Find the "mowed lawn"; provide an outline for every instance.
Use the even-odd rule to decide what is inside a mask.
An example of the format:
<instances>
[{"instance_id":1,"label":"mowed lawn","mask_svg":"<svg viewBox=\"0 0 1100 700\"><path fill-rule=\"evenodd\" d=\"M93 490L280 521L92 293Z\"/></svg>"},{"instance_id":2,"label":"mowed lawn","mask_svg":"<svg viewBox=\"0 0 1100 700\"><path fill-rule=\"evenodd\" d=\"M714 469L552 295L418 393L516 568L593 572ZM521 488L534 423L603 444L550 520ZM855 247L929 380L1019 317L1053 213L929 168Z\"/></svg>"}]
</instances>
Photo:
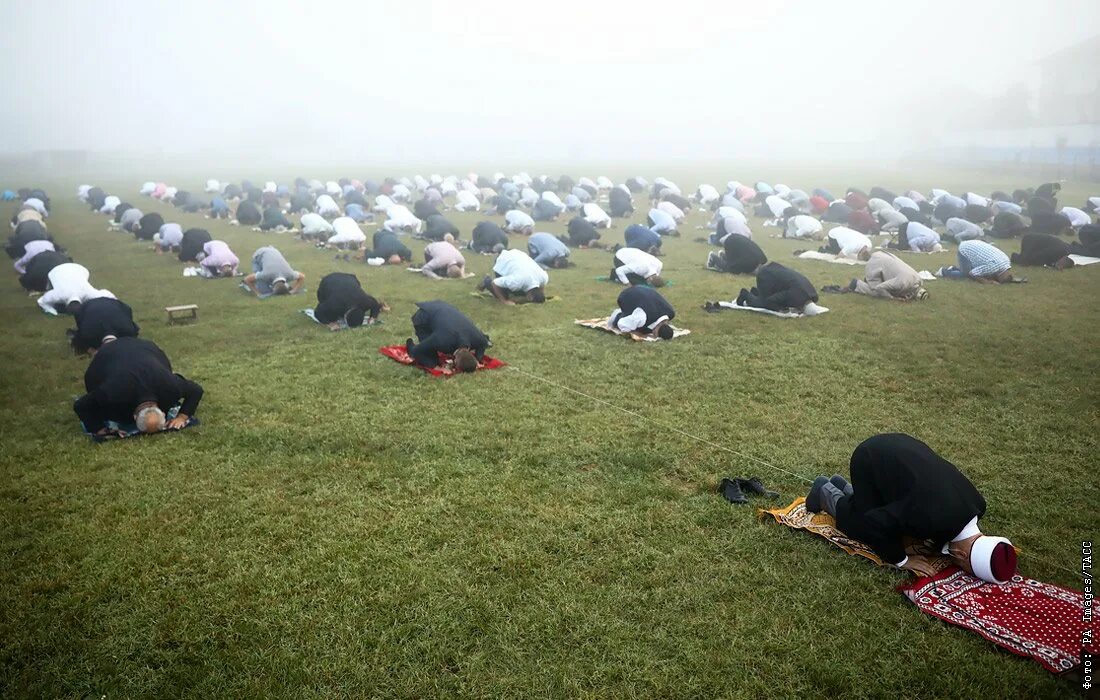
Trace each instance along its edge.
<instances>
[{"instance_id":1,"label":"mowed lawn","mask_svg":"<svg viewBox=\"0 0 1100 700\"><path fill-rule=\"evenodd\" d=\"M158 256L74 199L75 182L12 182L46 187L55 200L49 229L93 277L132 306L143 336L163 346L177 370L205 386L201 427L183 433L97 446L81 435L71 407L88 360L73 358L63 335L71 320L45 317L9 271L0 297L0 434L3 440L0 519L0 696L423 697L1059 697L1076 687L976 636L923 614L893 589L905 575L846 555L815 537L757 520L754 507L732 507L713 492L720 476L759 476L788 501L806 492L803 480L751 460L756 458L804 478L846 470L852 448L873 433L902 430L926 441L970 476L990 503L983 528L1014 539L1024 574L1079 589L1080 541L1096 537L1100 268L1025 271L1027 285L993 286L937 280L924 303L899 304L857 296L822 296L831 313L812 319L784 320L747 313L705 314L703 300L733 298L752 278L705 272L700 212L665 247L666 293L691 335L670 343L636 343L574 326L572 320L608 314L620 288L594 279L609 272L607 251L574 251L575 268L551 272L551 303L510 308L470 295L477 280L431 281L403 270L340 261L286 234L262 234L174 211L137 195L140 175L107 187L132 203L228 241L246 268L253 249L273 243L308 277L308 295L258 301L231 281L184 278L175 256ZM493 353L514 368L440 381L380 356L377 348L409 337L414 301L444 298L465 311L494 339ZM330 271L354 271L368 291L393 306L382 327L333 333L298 313L314 303L318 278ZM795 187L974 188L1038 185L1027 178L893 175L874 180L839 170L777 177ZM817 285L845 283L863 268L793 260L798 243L776 239L754 218L754 236L772 258L801 270ZM198 303L197 325L167 326L164 306ZM1095 187L1068 182L1061 200L1078 207ZM529 377L527 373L632 410L641 419ZM906 256L920 270L955 262L950 254ZM448 214L467 238L479 215ZM467 265L481 276L493 259L469 254ZM686 169L678 180L686 191L707 178ZM672 427L727 447L743 458L673 432ZM622 220L604 239L622 241ZM199 192L202 178L174 183ZM564 232L565 220L539 228Z\"/></svg>"}]
</instances>

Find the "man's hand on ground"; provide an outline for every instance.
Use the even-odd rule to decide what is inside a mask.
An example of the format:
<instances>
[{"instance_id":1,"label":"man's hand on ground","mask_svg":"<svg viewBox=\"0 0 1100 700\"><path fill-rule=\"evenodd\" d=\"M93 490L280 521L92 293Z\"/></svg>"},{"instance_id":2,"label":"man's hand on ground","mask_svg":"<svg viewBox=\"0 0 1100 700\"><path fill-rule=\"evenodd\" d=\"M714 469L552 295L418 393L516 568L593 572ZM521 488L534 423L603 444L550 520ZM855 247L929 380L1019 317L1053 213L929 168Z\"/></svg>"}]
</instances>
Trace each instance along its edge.
<instances>
[{"instance_id":1,"label":"man's hand on ground","mask_svg":"<svg viewBox=\"0 0 1100 700\"><path fill-rule=\"evenodd\" d=\"M178 430L186 427L189 421L189 417L184 414L180 414L166 423L166 429L171 430Z\"/></svg>"}]
</instances>

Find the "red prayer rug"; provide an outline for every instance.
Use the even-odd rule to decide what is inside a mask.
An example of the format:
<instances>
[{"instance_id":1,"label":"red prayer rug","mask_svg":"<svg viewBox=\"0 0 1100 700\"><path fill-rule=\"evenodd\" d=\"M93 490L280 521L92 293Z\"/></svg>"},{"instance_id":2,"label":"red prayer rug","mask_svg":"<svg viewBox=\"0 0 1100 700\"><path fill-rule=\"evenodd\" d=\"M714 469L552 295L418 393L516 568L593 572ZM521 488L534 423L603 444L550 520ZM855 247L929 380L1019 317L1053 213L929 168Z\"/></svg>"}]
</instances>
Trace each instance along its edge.
<instances>
[{"instance_id":1,"label":"red prayer rug","mask_svg":"<svg viewBox=\"0 0 1100 700\"><path fill-rule=\"evenodd\" d=\"M1031 658L1053 673L1064 673L1080 665L1083 635L1085 628L1083 594L1016 574L1008 583L1001 585L990 584L967 574L954 565L932 577L927 577L903 584L897 588L921 610L952 624L974 631L998 646L1018 655ZM1100 650L1094 643L1087 649L1094 654Z\"/></svg>"},{"instance_id":2,"label":"red prayer rug","mask_svg":"<svg viewBox=\"0 0 1100 700\"><path fill-rule=\"evenodd\" d=\"M384 346L379 349L380 353L402 364L414 366L436 377L450 377L456 373L452 356L441 353L438 354L440 364L436 367L429 368L415 363L413 359L409 356L405 345L394 345L392 346ZM506 366L504 362L486 355L478 366L478 371L496 369Z\"/></svg>"}]
</instances>

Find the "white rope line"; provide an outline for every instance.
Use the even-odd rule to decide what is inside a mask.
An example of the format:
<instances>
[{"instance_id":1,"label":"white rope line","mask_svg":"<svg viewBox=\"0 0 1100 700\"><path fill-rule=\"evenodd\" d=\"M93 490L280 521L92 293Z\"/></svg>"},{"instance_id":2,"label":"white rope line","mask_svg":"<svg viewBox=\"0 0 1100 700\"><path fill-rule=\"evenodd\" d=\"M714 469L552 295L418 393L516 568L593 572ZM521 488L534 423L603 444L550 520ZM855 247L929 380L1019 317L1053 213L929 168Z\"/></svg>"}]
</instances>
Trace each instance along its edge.
<instances>
[{"instance_id":1,"label":"white rope line","mask_svg":"<svg viewBox=\"0 0 1100 700\"><path fill-rule=\"evenodd\" d=\"M634 411L617 405L608 401L561 384L518 368L509 363L506 367L523 375L571 393L579 395L643 421L653 423L688 438L748 460L752 461L805 482L812 484L813 480L769 463L759 458L745 454L682 430L673 426L654 420ZM1073 575L1077 578L1083 577L1083 571L1079 571L1053 563L1045 558L1037 556L1033 553L1029 553L1028 558L1053 568Z\"/></svg>"},{"instance_id":2,"label":"white rope line","mask_svg":"<svg viewBox=\"0 0 1100 700\"><path fill-rule=\"evenodd\" d=\"M756 457L742 453L667 424L654 420L634 411L622 407L598 397L593 396L526 371L509 364L507 367L526 376L558 388L584 397L647 422L653 423L690 439L707 445L716 449L728 452L744 459L750 460L774 470L789 475L807 483L813 484L813 480L769 463Z\"/></svg>"}]
</instances>

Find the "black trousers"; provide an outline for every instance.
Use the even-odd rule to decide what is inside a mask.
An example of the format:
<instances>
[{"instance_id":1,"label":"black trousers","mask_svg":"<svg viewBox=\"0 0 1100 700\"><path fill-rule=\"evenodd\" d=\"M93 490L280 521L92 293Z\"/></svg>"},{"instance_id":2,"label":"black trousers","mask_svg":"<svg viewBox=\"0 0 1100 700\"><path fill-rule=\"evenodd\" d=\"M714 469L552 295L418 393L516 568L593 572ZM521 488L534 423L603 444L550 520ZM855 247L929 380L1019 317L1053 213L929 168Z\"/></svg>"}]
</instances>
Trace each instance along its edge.
<instances>
[{"instance_id":1,"label":"black trousers","mask_svg":"<svg viewBox=\"0 0 1100 700\"><path fill-rule=\"evenodd\" d=\"M618 282L617 269L625 264L616 255L613 259L613 263L611 268L610 277L611 281ZM646 283L646 279L632 272L627 272L627 278L631 285L638 285Z\"/></svg>"}]
</instances>

